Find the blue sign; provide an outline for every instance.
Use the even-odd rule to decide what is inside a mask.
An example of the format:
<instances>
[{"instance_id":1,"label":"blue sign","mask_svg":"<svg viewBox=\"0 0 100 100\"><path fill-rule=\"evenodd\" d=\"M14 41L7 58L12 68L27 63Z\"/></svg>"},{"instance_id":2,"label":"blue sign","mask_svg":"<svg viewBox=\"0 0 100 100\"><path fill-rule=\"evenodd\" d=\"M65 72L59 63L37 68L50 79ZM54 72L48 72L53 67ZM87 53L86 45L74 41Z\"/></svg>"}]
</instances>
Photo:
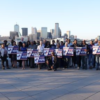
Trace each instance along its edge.
<instances>
[{"instance_id":1,"label":"blue sign","mask_svg":"<svg viewBox=\"0 0 100 100\"><path fill-rule=\"evenodd\" d=\"M54 49L46 48L44 48L44 56L51 56L51 53L54 52Z\"/></svg>"},{"instance_id":2,"label":"blue sign","mask_svg":"<svg viewBox=\"0 0 100 100\"><path fill-rule=\"evenodd\" d=\"M36 64L45 63L45 57L42 55L37 55L39 56L34 56L34 61Z\"/></svg>"},{"instance_id":3,"label":"blue sign","mask_svg":"<svg viewBox=\"0 0 100 100\"><path fill-rule=\"evenodd\" d=\"M19 51L21 52L17 52L17 60L27 60L27 52L25 51Z\"/></svg>"},{"instance_id":4,"label":"blue sign","mask_svg":"<svg viewBox=\"0 0 100 100\"><path fill-rule=\"evenodd\" d=\"M38 50L28 49L27 50L27 57L33 58L34 56L39 55L39 54Z\"/></svg>"},{"instance_id":5,"label":"blue sign","mask_svg":"<svg viewBox=\"0 0 100 100\"><path fill-rule=\"evenodd\" d=\"M76 47L76 55L79 56L77 55L84 56L85 56L87 52L86 51L86 47Z\"/></svg>"},{"instance_id":6,"label":"blue sign","mask_svg":"<svg viewBox=\"0 0 100 100\"><path fill-rule=\"evenodd\" d=\"M17 54L19 48L17 47L19 46L9 46L8 49L8 54Z\"/></svg>"},{"instance_id":7,"label":"blue sign","mask_svg":"<svg viewBox=\"0 0 100 100\"><path fill-rule=\"evenodd\" d=\"M73 47L63 47L63 56L73 56L74 52L74 51Z\"/></svg>"},{"instance_id":8,"label":"blue sign","mask_svg":"<svg viewBox=\"0 0 100 100\"><path fill-rule=\"evenodd\" d=\"M100 54L100 46L93 46L93 54Z\"/></svg>"},{"instance_id":9,"label":"blue sign","mask_svg":"<svg viewBox=\"0 0 100 100\"><path fill-rule=\"evenodd\" d=\"M55 49L55 54L56 54L58 58L62 58L62 49Z\"/></svg>"}]
</instances>

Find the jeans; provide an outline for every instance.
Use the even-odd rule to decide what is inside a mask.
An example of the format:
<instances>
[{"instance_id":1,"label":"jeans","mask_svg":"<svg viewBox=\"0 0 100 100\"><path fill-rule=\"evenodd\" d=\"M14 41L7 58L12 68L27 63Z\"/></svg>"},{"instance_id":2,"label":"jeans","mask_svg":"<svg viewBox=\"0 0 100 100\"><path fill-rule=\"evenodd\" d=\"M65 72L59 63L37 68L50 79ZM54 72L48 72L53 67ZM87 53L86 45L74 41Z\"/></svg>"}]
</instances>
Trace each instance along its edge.
<instances>
[{"instance_id":1,"label":"jeans","mask_svg":"<svg viewBox=\"0 0 100 100\"><path fill-rule=\"evenodd\" d=\"M83 69L87 69L87 56L88 55L84 56L81 57L82 61L82 67Z\"/></svg>"},{"instance_id":2,"label":"jeans","mask_svg":"<svg viewBox=\"0 0 100 100\"><path fill-rule=\"evenodd\" d=\"M96 68L99 68L100 66L100 55L96 55Z\"/></svg>"},{"instance_id":3,"label":"jeans","mask_svg":"<svg viewBox=\"0 0 100 100\"><path fill-rule=\"evenodd\" d=\"M94 64L94 55L93 54L89 54L88 57L88 63L89 67L92 66L93 68Z\"/></svg>"}]
</instances>

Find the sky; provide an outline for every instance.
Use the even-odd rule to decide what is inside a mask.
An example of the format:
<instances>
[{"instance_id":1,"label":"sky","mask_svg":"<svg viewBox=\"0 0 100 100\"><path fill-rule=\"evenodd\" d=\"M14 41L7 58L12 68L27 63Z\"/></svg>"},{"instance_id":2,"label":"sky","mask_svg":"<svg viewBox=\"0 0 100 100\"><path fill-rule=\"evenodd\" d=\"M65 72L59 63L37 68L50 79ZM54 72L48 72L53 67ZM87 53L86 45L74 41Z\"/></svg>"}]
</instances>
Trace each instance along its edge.
<instances>
[{"instance_id":1,"label":"sky","mask_svg":"<svg viewBox=\"0 0 100 100\"><path fill-rule=\"evenodd\" d=\"M31 32L31 27L36 27L39 31L41 28L42 27L47 27L48 29L48 33L50 30L55 28L55 23L59 23L60 29L61 27L62 34L66 33L66 31L70 30L72 35L77 35L78 38L85 39L91 39L96 38L99 34L100 36L100 0L0 0L0 35L3 36L8 36L10 31L14 31L14 25L17 23L20 27L20 33L22 27L27 27L28 29L28 34L32 33Z\"/></svg>"}]
</instances>

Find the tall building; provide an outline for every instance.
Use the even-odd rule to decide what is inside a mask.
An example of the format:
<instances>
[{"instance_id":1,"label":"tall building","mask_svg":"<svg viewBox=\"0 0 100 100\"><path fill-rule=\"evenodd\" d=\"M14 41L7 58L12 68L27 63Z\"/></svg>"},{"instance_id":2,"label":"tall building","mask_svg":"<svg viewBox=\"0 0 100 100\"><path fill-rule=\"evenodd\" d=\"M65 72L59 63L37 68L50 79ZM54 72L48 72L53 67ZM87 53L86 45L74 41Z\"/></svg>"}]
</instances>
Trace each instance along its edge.
<instances>
[{"instance_id":1,"label":"tall building","mask_svg":"<svg viewBox=\"0 0 100 100\"><path fill-rule=\"evenodd\" d=\"M37 30L34 26L34 29L32 26L32 34L33 40L37 40Z\"/></svg>"},{"instance_id":2,"label":"tall building","mask_svg":"<svg viewBox=\"0 0 100 100\"><path fill-rule=\"evenodd\" d=\"M32 27L32 34L37 34L37 29L34 27Z\"/></svg>"},{"instance_id":3,"label":"tall building","mask_svg":"<svg viewBox=\"0 0 100 100\"><path fill-rule=\"evenodd\" d=\"M54 34L54 38L60 38L61 36L61 31L59 27L59 23L55 23L55 27Z\"/></svg>"},{"instance_id":4,"label":"tall building","mask_svg":"<svg viewBox=\"0 0 100 100\"><path fill-rule=\"evenodd\" d=\"M20 37L21 35L21 34L19 30L19 26L20 25L16 24L14 26L14 31L19 33L18 34Z\"/></svg>"},{"instance_id":5,"label":"tall building","mask_svg":"<svg viewBox=\"0 0 100 100\"><path fill-rule=\"evenodd\" d=\"M52 29L50 30L52 37L53 39L54 37L54 29Z\"/></svg>"},{"instance_id":6,"label":"tall building","mask_svg":"<svg viewBox=\"0 0 100 100\"><path fill-rule=\"evenodd\" d=\"M15 39L16 35L18 38L18 32L12 31L10 31L10 39Z\"/></svg>"},{"instance_id":7,"label":"tall building","mask_svg":"<svg viewBox=\"0 0 100 100\"><path fill-rule=\"evenodd\" d=\"M47 27L41 27L41 38L45 39L46 37L47 39Z\"/></svg>"},{"instance_id":8,"label":"tall building","mask_svg":"<svg viewBox=\"0 0 100 100\"><path fill-rule=\"evenodd\" d=\"M48 32L47 37L48 39L52 39L52 35L51 32Z\"/></svg>"},{"instance_id":9,"label":"tall building","mask_svg":"<svg viewBox=\"0 0 100 100\"><path fill-rule=\"evenodd\" d=\"M59 27L59 23L55 23L55 29L54 34L54 38L57 38L58 37Z\"/></svg>"},{"instance_id":10,"label":"tall building","mask_svg":"<svg viewBox=\"0 0 100 100\"><path fill-rule=\"evenodd\" d=\"M17 24L15 25L14 26L14 30L15 32L19 32L19 25Z\"/></svg>"},{"instance_id":11,"label":"tall building","mask_svg":"<svg viewBox=\"0 0 100 100\"><path fill-rule=\"evenodd\" d=\"M72 32L68 31L66 33L68 37L69 39L71 34L71 33Z\"/></svg>"},{"instance_id":12,"label":"tall building","mask_svg":"<svg viewBox=\"0 0 100 100\"><path fill-rule=\"evenodd\" d=\"M28 36L28 28L22 28L22 36Z\"/></svg>"}]
</instances>

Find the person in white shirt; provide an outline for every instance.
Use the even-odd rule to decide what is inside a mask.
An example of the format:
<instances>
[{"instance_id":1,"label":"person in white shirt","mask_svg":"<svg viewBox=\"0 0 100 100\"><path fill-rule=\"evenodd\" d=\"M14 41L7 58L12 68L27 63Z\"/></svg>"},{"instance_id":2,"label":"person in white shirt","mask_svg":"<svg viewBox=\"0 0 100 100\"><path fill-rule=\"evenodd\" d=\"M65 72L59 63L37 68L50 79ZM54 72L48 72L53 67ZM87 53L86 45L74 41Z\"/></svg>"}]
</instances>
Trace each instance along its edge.
<instances>
[{"instance_id":1,"label":"person in white shirt","mask_svg":"<svg viewBox=\"0 0 100 100\"><path fill-rule=\"evenodd\" d=\"M5 68L4 63L6 60L6 65L7 69L10 69L8 65L8 58L7 60L8 51L4 44L2 44L0 52L1 56L2 67L3 71Z\"/></svg>"},{"instance_id":2,"label":"person in white shirt","mask_svg":"<svg viewBox=\"0 0 100 100\"><path fill-rule=\"evenodd\" d=\"M39 55L43 55L44 47L42 40L41 42L40 40L40 44L37 48L37 49L39 53ZM38 64L38 69L42 69L40 68L44 65L42 64Z\"/></svg>"},{"instance_id":3,"label":"person in white shirt","mask_svg":"<svg viewBox=\"0 0 100 100\"><path fill-rule=\"evenodd\" d=\"M39 52L39 54L43 54L44 47L42 41L40 41L40 44L37 48L37 49Z\"/></svg>"}]
</instances>

